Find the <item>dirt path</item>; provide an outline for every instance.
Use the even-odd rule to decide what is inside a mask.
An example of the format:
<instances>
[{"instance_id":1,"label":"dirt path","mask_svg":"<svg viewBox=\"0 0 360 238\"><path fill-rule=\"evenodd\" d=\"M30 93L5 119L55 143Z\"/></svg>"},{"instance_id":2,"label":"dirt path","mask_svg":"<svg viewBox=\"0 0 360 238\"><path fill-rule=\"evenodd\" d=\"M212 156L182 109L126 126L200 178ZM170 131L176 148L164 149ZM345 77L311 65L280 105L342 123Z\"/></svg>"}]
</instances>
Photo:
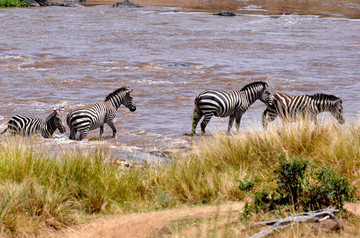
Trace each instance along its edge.
<instances>
[{"instance_id":1,"label":"dirt path","mask_svg":"<svg viewBox=\"0 0 360 238\"><path fill-rule=\"evenodd\" d=\"M174 224L181 224L181 222L188 222L190 225L181 230L178 237L195 237L201 228L197 227L192 221L199 218L202 219L218 218L237 219L239 215L239 211L244 207L244 203L238 203L224 204L217 206L200 206L192 208L176 209L146 213L140 213L120 216L115 218L103 219L97 220L93 222L63 230L63 231L50 234L45 234L39 237L60 238L96 238L100 237L113 238L133 238L156 237L166 236L166 230ZM360 216L360 203L348 203L343 207L347 210L359 216ZM221 226L221 221L216 224Z\"/></svg>"},{"instance_id":2,"label":"dirt path","mask_svg":"<svg viewBox=\"0 0 360 238\"><path fill-rule=\"evenodd\" d=\"M80 238L103 237L114 238L118 237L125 238L156 237L162 234L165 228L178 221L199 218L231 217L235 218L239 216L239 212L243 207L245 203L232 203L218 206L206 206L182 209L175 209L163 211L146 213L125 215L117 218L105 219L98 220L88 224L65 230L64 231L51 234L47 234L43 237L58 238ZM197 231L196 229L186 229L186 233L192 232L192 230Z\"/></svg>"}]
</instances>

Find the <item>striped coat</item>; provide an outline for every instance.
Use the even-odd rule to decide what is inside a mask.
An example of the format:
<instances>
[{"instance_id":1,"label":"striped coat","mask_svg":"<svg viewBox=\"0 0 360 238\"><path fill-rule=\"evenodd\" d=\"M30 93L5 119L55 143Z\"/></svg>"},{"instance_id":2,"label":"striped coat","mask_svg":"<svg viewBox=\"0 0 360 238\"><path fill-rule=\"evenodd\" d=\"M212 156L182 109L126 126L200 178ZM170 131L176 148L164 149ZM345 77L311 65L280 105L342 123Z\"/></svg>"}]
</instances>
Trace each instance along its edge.
<instances>
[{"instance_id":1,"label":"striped coat","mask_svg":"<svg viewBox=\"0 0 360 238\"><path fill-rule=\"evenodd\" d=\"M7 127L1 134L3 134L7 131L14 135L17 134L23 136L40 135L45 138L50 138L57 128L61 133L65 133L66 130L62 122L61 117L64 109L63 107L58 110L54 109L54 111L44 120L39 118L35 118L24 115L16 115L11 118L8 122Z\"/></svg>"},{"instance_id":2,"label":"striped coat","mask_svg":"<svg viewBox=\"0 0 360 238\"><path fill-rule=\"evenodd\" d=\"M271 95L267 83L263 82L255 82L245 86L239 91L206 90L199 94L199 95L195 100L195 106L193 120L192 135L195 134L196 127L201 118L205 117L201 123L202 134L205 134L205 129L210 120L213 116L222 117L229 117L228 131L228 135L236 118L236 130L239 131L240 122L242 116L251 105L258 99L267 105L271 104Z\"/></svg>"},{"instance_id":3,"label":"striped coat","mask_svg":"<svg viewBox=\"0 0 360 238\"><path fill-rule=\"evenodd\" d=\"M345 123L345 119L343 113L342 100L338 97L331 95L319 93L312 95L305 95L295 96L283 93L277 93L273 95L273 104L266 109L263 113L262 119L264 128L267 128L268 124L274 120L278 116L283 120L287 122L292 122L303 119L309 119L317 124L317 115L322 112L330 112L338 121L341 124Z\"/></svg>"},{"instance_id":4,"label":"striped coat","mask_svg":"<svg viewBox=\"0 0 360 238\"><path fill-rule=\"evenodd\" d=\"M132 98L130 94L133 91L127 87L123 87L114 91L108 95L105 99L105 101L81 107L76 108L69 112L67 116L67 123L70 129L70 139L76 140L75 139L76 134L78 130L80 134L79 140L84 139L90 131L100 127L100 135L99 139L101 140L104 128L105 123L109 125L113 132L113 138L117 137L116 136L116 129L113 123L113 119L115 118L117 110L122 104L126 106L131 111L135 111L137 106L133 102Z\"/></svg>"}]
</instances>

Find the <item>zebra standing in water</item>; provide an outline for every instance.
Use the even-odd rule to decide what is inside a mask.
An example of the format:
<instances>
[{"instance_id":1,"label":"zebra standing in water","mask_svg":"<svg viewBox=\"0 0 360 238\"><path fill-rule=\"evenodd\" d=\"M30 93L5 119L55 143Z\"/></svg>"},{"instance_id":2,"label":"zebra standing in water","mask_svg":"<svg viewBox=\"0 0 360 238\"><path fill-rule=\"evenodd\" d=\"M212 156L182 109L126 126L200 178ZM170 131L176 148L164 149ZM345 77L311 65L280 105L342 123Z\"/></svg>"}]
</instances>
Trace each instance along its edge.
<instances>
[{"instance_id":1,"label":"zebra standing in water","mask_svg":"<svg viewBox=\"0 0 360 238\"><path fill-rule=\"evenodd\" d=\"M201 126L202 134L205 134L205 129L210 120L214 115L218 117L226 117L230 116L227 133L229 134L235 119L236 119L236 129L238 133L242 115L246 112L246 111L255 101L259 99L267 105L271 105L271 95L267 83L263 82L254 82L245 86L239 91L230 91L208 90L201 92L195 100L195 105L192 131L191 135L195 134L196 127L201 118L204 116Z\"/></svg>"},{"instance_id":2,"label":"zebra standing in water","mask_svg":"<svg viewBox=\"0 0 360 238\"><path fill-rule=\"evenodd\" d=\"M33 118L28 116L22 115L15 115L8 121L7 128L0 134L4 134L8 129L11 134L15 135L16 134L24 136L30 136L36 134L38 134L45 138L51 137L57 128L61 133L65 133L66 130L62 122L61 117L64 110L63 106L60 110L53 109L55 110L47 117L45 121L39 118Z\"/></svg>"},{"instance_id":3,"label":"zebra standing in water","mask_svg":"<svg viewBox=\"0 0 360 238\"><path fill-rule=\"evenodd\" d=\"M322 112L330 112L338 121L341 124L345 123L345 119L343 113L342 100L338 97L330 95L319 93L312 95L306 95L296 96L290 95L283 93L277 93L273 95L273 102L263 113L262 119L263 123L263 127L266 129L269 123L275 120L277 116L286 121L292 122L298 119L310 119L317 124L317 115Z\"/></svg>"},{"instance_id":4,"label":"zebra standing in water","mask_svg":"<svg viewBox=\"0 0 360 238\"><path fill-rule=\"evenodd\" d=\"M113 119L115 118L117 109L119 108L121 104L125 105L132 112L136 110L136 106L131 97L130 94L133 90L127 87L123 87L118 89L106 96L105 101L86 106L73 109L67 116L67 123L70 129L70 139L75 140L76 131L80 131L80 136L79 140L84 139L90 131L100 127L100 134L99 139L101 140L104 128L104 123L108 124L111 128L113 132L112 138L116 138L116 129L113 123Z\"/></svg>"}]
</instances>

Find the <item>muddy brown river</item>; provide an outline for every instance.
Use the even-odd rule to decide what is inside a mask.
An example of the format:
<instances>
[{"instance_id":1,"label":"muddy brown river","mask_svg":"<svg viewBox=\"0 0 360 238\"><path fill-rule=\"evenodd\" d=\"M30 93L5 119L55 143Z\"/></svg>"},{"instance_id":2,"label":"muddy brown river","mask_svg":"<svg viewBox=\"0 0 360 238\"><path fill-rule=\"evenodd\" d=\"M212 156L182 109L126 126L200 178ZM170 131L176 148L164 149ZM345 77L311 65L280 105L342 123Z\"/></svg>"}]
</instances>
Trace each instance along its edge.
<instances>
[{"instance_id":1,"label":"muddy brown river","mask_svg":"<svg viewBox=\"0 0 360 238\"><path fill-rule=\"evenodd\" d=\"M5 128L5 123L13 114L23 114L44 118L50 113L52 107L65 106L67 110L80 105L103 101L106 95L118 88L127 85L134 89L133 97L137 107L136 112L131 112L123 106L118 111L115 123L118 131L116 139L110 139L111 129L105 125L105 140L101 142L92 141L76 142L68 140L69 128L64 136L58 134L54 140L46 140L46 145L81 147L92 146L100 143L122 151L136 151L140 153L156 150L164 150L186 146L190 140L182 134L190 132L194 99L204 89L236 90L253 81L266 81L273 92L284 92L297 95L321 92L342 97L347 124L359 121L360 104L360 20L338 16L252 14L241 14L235 17L218 17L209 12L183 11L180 7L149 6L137 9L118 9L105 5L89 7L80 6L71 8L57 7L0 9L0 117L1 129ZM242 117L241 131L261 128L261 115L265 107L263 103L257 101ZM206 129L209 134L226 131L229 118L213 118ZM332 121L330 114L325 113L320 117ZM91 132L88 138L99 133L98 129Z\"/></svg>"}]
</instances>

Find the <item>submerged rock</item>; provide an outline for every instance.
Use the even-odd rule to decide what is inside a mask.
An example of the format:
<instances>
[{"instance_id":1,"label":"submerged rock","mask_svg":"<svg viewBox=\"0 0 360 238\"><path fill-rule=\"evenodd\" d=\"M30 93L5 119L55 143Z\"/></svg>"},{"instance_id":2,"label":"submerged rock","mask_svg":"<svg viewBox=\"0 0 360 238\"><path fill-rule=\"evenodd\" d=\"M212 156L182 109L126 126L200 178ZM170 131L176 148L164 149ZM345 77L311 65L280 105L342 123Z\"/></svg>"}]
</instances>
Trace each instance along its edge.
<instances>
[{"instance_id":1,"label":"submerged rock","mask_svg":"<svg viewBox=\"0 0 360 238\"><path fill-rule=\"evenodd\" d=\"M232 12L225 11L221 11L217 13L212 14L214 15L225 16L236 16L238 15Z\"/></svg>"},{"instance_id":2,"label":"submerged rock","mask_svg":"<svg viewBox=\"0 0 360 238\"><path fill-rule=\"evenodd\" d=\"M139 5L131 2L129 0L125 0L122 2L117 2L112 5L112 7L123 8L138 8L143 7Z\"/></svg>"}]
</instances>

